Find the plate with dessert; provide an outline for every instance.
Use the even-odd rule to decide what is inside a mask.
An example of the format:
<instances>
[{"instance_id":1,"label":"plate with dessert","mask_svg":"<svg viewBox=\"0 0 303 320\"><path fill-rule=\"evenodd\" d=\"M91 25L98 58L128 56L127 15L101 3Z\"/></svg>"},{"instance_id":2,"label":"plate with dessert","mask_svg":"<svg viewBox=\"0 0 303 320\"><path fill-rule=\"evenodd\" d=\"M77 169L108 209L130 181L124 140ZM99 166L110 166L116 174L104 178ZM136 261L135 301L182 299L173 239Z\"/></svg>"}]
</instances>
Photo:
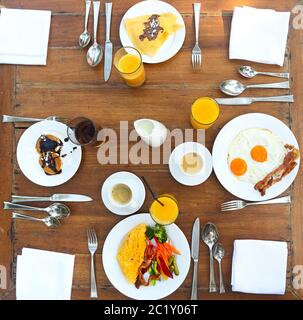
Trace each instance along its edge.
<instances>
[{"instance_id":1,"label":"plate with dessert","mask_svg":"<svg viewBox=\"0 0 303 320\"><path fill-rule=\"evenodd\" d=\"M67 136L67 126L61 122L46 120L34 124L27 129L22 135L18 143L17 150L17 159L20 169L27 178L38 185L49 187L60 185L72 178L77 171L81 163L82 153L81 147L72 143Z\"/></svg>"},{"instance_id":2,"label":"plate with dessert","mask_svg":"<svg viewBox=\"0 0 303 320\"><path fill-rule=\"evenodd\" d=\"M138 3L133 6L126 12L121 21L120 28L120 39L123 46L125 47L129 46L134 47L142 54L142 59L144 63L151 63L151 64L163 62L173 57L181 48L184 42L186 33L184 21L180 13L171 5L163 1L157 0L147 0Z\"/></svg>"},{"instance_id":3,"label":"plate with dessert","mask_svg":"<svg viewBox=\"0 0 303 320\"><path fill-rule=\"evenodd\" d=\"M215 141L213 148L213 163L215 174L222 185L232 194L242 199L252 201L258 201L267 200L278 196L284 192L294 181L299 169L300 157L298 143L292 131L280 120L270 115L259 113L248 113L235 118L226 124L219 133Z\"/></svg>"}]
</instances>

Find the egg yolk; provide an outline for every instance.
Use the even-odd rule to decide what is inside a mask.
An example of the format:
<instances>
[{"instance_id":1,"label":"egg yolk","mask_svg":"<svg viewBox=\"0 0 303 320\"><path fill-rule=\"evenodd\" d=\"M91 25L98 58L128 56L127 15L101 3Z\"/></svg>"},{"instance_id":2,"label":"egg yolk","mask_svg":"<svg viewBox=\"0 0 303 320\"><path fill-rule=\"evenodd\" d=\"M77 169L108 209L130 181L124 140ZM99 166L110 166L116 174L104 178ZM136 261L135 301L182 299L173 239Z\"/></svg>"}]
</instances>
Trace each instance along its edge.
<instances>
[{"instance_id":1,"label":"egg yolk","mask_svg":"<svg viewBox=\"0 0 303 320\"><path fill-rule=\"evenodd\" d=\"M258 162L263 162L267 161L267 152L266 148L260 145L257 145L251 149L251 155L252 159Z\"/></svg>"},{"instance_id":2,"label":"egg yolk","mask_svg":"<svg viewBox=\"0 0 303 320\"><path fill-rule=\"evenodd\" d=\"M241 176L245 174L247 170L247 165L245 161L243 159L239 158L235 158L234 161L233 159L230 165L230 168L234 175L239 176Z\"/></svg>"}]
</instances>

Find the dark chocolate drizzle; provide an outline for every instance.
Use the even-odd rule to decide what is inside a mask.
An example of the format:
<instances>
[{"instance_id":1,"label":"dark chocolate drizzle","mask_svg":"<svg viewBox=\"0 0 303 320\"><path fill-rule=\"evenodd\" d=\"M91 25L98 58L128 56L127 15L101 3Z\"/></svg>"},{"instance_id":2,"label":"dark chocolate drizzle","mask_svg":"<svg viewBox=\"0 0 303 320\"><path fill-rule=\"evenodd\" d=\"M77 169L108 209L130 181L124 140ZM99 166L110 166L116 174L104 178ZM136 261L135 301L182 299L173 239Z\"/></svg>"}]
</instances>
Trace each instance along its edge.
<instances>
[{"instance_id":1,"label":"dark chocolate drizzle","mask_svg":"<svg viewBox=\"0 0 303 320\"><path fill-rule=\"evenodd\" d=\"M56 153L52 152L45 152L47 153L42 153L40 158L41 160L41 166L43 169L46 167L48 167L53 173L54 174L60 174L62 171L62 169L58 169L56 166L56 159L61 157L60 156L60 155ZM45 174L48 175L52 175L48 173L44 170Z\"/></svg>"},{"instance_id":2,"label":"dark chocolate drizzle","mask_svg":"<svg viewBox=\"0 0 303 320\"><path fill-rule=\"evenodd\" d=\"M47 135L41 135L39 139L39 143L40 151L41 153L54 152L60 154L63 143L60 139L56 140L54 140L50 139Z\"/></svg>"},{"instance_id":3,"label":"dark chocolate drizzle","mask_svg":"<svg viewBox=\"0 0 303 320\"><path fill-rule=\"evenodd\" d=\"M160 15L155 14L151 16L150 16L147 22L144 23L143 35L142 33L139 37L139 38L142 42L146 38L150 41L155 40L158 36L159 32L163 32L165 30L160 26L160 22L159 19Z\"/></svg>"}]
</instances>

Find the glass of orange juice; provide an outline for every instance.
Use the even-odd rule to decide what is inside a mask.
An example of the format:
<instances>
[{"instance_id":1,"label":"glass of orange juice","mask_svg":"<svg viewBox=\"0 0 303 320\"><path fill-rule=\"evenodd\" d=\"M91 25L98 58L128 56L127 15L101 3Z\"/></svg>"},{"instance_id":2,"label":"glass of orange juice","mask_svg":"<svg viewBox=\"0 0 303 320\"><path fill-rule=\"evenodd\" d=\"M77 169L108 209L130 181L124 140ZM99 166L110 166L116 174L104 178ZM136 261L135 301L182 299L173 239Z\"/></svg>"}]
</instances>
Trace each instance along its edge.
<instances>
[{"instance_id":1,"label":"glass of orange juice","mask_svg":"<svg viewBox=\"0 0 303 320\"><path fill-rule=\"evenodd\" d=\"M114 59L114 64L116 68L119 72L122 78L127 85L131 87L139 87L145 82L146 76L141 54L138 50L132 47L121 47L116 53Z\"/></svg>"},{"instance_id":2,"label":"glass of orange juice","mask_svg":"<svg viewBox=\"0 0 303 320\"><path fill-rule=\"evenodd\" d=\"M173 196L169 194L162 194L164 195L159 195L153 202L150 207L150 214L153 220L157 223L161 225L167 225L171 224L175 222L179 214L179 210L178 203L174 196Z\"/></svg>"},{"instance_id":3,"label":"glass of orange juice","mask_svg":"<svg viewBox=\"0 0 303 320\"><path fill-rule=\"evenodd\" d=\"M195 129L206 129L210 127L218 118L220 113L220 109L218 104L214 99L207 97L203 97L199 98L192 104L190 120L192 125Z\"/></svg>"}]
</instances>

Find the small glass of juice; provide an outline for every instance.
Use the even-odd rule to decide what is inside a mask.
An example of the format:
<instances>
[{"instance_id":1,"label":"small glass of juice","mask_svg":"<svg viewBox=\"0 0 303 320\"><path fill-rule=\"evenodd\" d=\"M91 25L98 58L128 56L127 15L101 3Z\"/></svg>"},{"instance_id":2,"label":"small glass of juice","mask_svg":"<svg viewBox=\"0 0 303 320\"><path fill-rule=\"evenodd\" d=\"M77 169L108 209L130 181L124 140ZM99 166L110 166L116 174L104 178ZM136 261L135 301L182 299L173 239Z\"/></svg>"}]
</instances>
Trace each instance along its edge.
<instances>
[{"instance_id":1,"label":"small glass of juice","mask_svg":"<svg viewBox=\"0 0 303 320\"><path fill-rule=\"evenodd\" d=\"M192 126L196 129L206 129L213 125L218 118L220 113L220 109L218 104L214 99L207 97L201 97L196 100L193 104L191 110L191 114L190 119Z\"/></svg>"},{"instance_id":2,"label":"small glass of juice","mask_svg":"<svg viewBox=\"0 0 303 320\"><path fill-rule=\"evenodd\" d=\"M121 47L116 53L114 57L114 64L116 68L119 72L122 78L127 85L131 87L139 87L145 82L146 76L141 54L137 49L130 47Z\"/></svg>"},{"instance_id":3,"label":"small glass of juice","mask_svg":"<svg viewBox=\"0 0 303 320\"><path fill-rule=\"evenodd\" d=\"M159 195L156 200L154 200L150 207L150 214L153 220L157 223L161 225L167 225L171 224L175 222L179 214L179 209L177 200L172 195L166 194L162 194L164 195Z\"/></svg>"}]
</instances>

